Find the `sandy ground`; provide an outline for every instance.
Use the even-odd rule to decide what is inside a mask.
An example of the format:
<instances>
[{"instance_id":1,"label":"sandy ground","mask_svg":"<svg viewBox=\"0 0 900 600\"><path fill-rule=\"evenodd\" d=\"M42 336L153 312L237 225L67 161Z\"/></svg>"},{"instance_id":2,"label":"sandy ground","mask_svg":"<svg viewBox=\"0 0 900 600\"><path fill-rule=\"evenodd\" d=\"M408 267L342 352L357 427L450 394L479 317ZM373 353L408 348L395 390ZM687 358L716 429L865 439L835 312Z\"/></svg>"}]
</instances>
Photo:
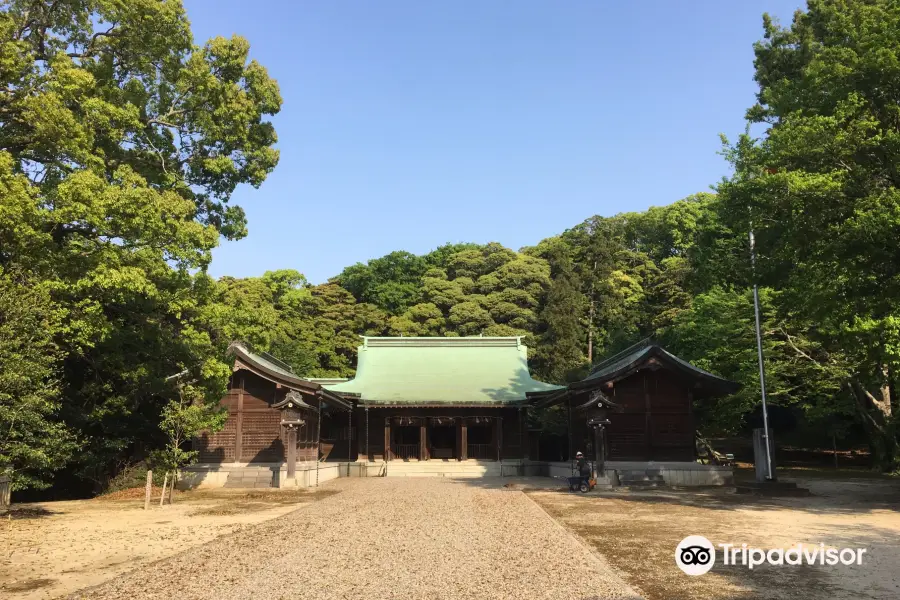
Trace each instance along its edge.
<instances>
[{"instance_id":1,"label":"sandy ground","mask_svg":"<svg viewBox=\"0 0 900 600\"><path fill-rule=\"evenodd\" d=\"M863 479L836 481L817 478L795 480L816 495L808 498L761 498L740 496L720 490L696 492L651 491L639 492L609 492L585 496L546 491L530 492L529 496L603 554L625 577L628 582L649 600L777 599L817 598L886 600L900 598L900 481ZM720 553L712 572L693 578L682 573L673 562L676 545L687 535L703 535L715 544L732 543L767 549L789 547L797 543L868 549L861 566L768 566L753 568L723 566Z\"/></svg>"},{"instance_id":2,"label":"sandy ground","mask_svg":"<svg viewBox=\"0 0 900 600\"><path fill-rule=\"evenodd\" d=\"M194 492L178 495L175 504L159 507L155 502L151 510L143 511L143 500L92 500L40 503L16 506L9 518L0 518L0 598L19 600L53 598L102 582L122 573L209 541L221 535L234 533L252 524L278 517L322 495L304 491L223 490L215 492Z\"/></svg>"},{"instance_id":3,"label":"sandy ground","mask_svg":"<svg viewBox=\"0 0 900 600\"><path fill-rule=\"evenodd\" d=\"M638 598L625 582L590 548L559 525L521 491L501 488L482 481L463 483L434 478L352 479L328 483L341 492L274 520L250 527L185 553L150 565L73 596L77 598L218 599L385 599L389 598L466 599L512 598L593 599Z\"/></svg>"}]
</instances>

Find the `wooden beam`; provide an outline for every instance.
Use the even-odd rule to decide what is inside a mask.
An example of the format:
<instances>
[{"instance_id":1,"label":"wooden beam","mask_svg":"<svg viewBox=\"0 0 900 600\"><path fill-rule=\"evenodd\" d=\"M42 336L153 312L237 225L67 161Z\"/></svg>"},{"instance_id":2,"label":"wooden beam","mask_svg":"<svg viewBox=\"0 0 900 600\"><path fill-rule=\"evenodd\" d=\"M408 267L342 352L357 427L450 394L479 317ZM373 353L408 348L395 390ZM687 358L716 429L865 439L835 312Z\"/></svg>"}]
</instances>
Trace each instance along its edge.
<instances>
[{"instance_id":1,"label":"wooden beam","mask_svg":"<svg viewBox=\"0 0 900 600\"><path fill-rule=\"evenodd\" d=\"M239 382L238 401L235 422L235 446L234 451L235 453L234 462L241 462L242 454L242 433L243 411L244 398L245 376L243 371L238 374Z\"/></svg>"},{"instance_id":2,"label":"wooden beam","mask_svg":"<svg viewBox=\"0 0 900 600\"><path fill-rule=\"evenodd\" d=\"M501 445L502 443L501 436L502 420L500 414L500 410L494 420L494 444L496 452L496 459L499 460L502 455L502 449Z\"/></svg>"},{"instance_id":3,"label":"wooden beam","mask_svg":"<svg viewBox=\"0 0 900 600\"><path fill-rule=\"evenodd\" d=\"M427 431L426 427L427 419L422 418L420 425L420 454L419 459L423 461L428 460L427 439Z\"/></svg>"},{"instance_id":4,"label":"wooden beam","mask_svg":"<svg viewBox=\"0 0 900 600\"><path fill-rule=\"evenodd\" d=\"M571 397L567 401L567 427L568 449L568 460L572 466L572 472L574 475L574 454L573 445L572 422L572 416Z\"/></svg>"},{"instance_id":5,"label":"wooden beam","mask_svg":"<svg viewBox=\"0 0 900 600\"><path fill-rule=\"evenodd\" d=\"M460 454L461 460L467 460L468 458L467 452L468 448L467 429L467 420L464 418L460 420L461 424L461 443Z\"/></svg>"},{"instance_id":6,"label":"wooden beam","mask_svg":"<svg viewBox=\"0 0 900 600\"><path fill-rule=\"evenodd\" d=\"M653 460L652 430L651 401L650 377L650 373L644 373L643 379L645 394L645 434L646 460Z\"/></svg>"},{"instance_id":7,"label":"wooden beam","mask_svg":"<svg viewBox=\"0 0 900 600\"><path fill-rule=\"evenodd\" d=\"M527 421L527 408L521 406L519 410L520 428L520 433L521 455L522 459L526 461L529 460L530 448L529 443Z\"/></svg>"},{"instance_id":8,"label":"wooden beam","mask_svg":"<svg viewBox=\"0 0 900 600\"><path fill-rule=\"evenodd\" d=\"M390 418L386 418L385 422L384 441L384 446L383 457L385 461L390 460L391 456L391 445L392 423Z\"/></svg>"}]
</instances>

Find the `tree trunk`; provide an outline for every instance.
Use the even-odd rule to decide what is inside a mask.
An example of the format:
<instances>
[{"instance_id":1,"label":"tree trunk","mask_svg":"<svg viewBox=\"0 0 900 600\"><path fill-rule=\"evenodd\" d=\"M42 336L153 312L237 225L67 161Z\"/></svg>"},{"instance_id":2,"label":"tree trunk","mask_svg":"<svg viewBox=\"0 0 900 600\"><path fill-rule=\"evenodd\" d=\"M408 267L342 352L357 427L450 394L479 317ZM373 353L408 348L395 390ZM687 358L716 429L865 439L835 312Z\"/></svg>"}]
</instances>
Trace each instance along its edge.
<instances>
[{"instance_id":1,"label":"tree trunk","mask_svg":"<svg viewBox=\"0 0 900 600\"><path fill-rule=\"evenodd\" d=\"M873 465L881 470L890 470L893 466L897 456L897 441L892 421L891 387L887 381L879 387L878 396L874 395L862 385L859 379L853 379L850 384L865 430L869 439L869 444L872 451Z\"/></svg>"},{"instance_id":2,"label":"tree trunk","mask_svg":"<svg viewBox=\"0 0 900 600\"><path fill-rule=\"evenodd\" d=\"M594 307L594 303L593 298L590 303L589 314L588 334L587 357L588 364L591 365L593 364L592 356L593 354L593 327Z\"/></svg>"}]
</instances>

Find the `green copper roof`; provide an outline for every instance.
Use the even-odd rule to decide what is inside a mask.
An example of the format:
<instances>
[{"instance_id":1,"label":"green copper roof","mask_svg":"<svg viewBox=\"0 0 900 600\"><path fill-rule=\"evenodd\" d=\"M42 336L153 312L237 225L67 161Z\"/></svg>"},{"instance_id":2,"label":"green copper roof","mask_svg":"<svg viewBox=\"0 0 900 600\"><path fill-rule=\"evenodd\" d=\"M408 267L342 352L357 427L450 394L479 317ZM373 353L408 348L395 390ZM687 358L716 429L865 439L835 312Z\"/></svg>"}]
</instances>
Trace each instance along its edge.
<instances>
[{"instance_id":1,"label":"green copper roof","mask_svg":"<svg viewBox=\"0 0 900 600\"><path fill-rule=\"evenodd\" d=\"M524 402L528 393L548 392L564 388L532 379L527 366L527 349L518 337L415 337L387 338L367 337L358 349L359 357L356 377L348 381L324 386L329 390L337 393L359 395L361 403L422 405L433 404L471 404L475 405L510 404Z\"/></svg>"}]
</instances>

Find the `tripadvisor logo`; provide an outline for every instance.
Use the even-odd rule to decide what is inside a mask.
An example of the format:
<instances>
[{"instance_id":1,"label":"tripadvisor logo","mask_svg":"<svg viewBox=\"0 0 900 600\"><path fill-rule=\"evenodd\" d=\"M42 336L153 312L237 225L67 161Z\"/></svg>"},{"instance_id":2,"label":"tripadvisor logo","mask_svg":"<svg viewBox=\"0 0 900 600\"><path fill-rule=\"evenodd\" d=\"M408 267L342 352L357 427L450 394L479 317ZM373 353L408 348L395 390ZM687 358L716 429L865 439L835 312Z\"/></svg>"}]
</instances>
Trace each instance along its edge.
<instances>
[{"instance_id":1,"label":"tripadvisor logo","mask_svg":"<svg viewBox=\"0 0 900 600\"><path fill-rule=\"evenodd\" d=\"M692 535L683 539L678 545L675 552L675 558L677 566L685 573L693 576L705 574L712 568L715 562L715 550L713 545L708 539L702 536Z\"/></svg>"},{"instance_id":2,"label":"tripadvisor logo","mask_svg":"<svg viewBox=\"0 0 900 600\"><path fill-rule=\"evenodd\" d=\"M737 545L720 543L716 545L722 550L722 563L727 566L745 566L750 569L765 564L776 566L821 565L834 566L838 564L849 565L861 565L863 556L868 550L864 548L844 548L840 549L828 547L823 543L812 545L799 543L787 549L779 548L766 550L750 547L746 544ZM676 548L675 559L677 566L686 574L694 576L707 573L715 565L716 556L715 545L703 536L692 535L683 539Z\"/></svg>"}]
</instances>

